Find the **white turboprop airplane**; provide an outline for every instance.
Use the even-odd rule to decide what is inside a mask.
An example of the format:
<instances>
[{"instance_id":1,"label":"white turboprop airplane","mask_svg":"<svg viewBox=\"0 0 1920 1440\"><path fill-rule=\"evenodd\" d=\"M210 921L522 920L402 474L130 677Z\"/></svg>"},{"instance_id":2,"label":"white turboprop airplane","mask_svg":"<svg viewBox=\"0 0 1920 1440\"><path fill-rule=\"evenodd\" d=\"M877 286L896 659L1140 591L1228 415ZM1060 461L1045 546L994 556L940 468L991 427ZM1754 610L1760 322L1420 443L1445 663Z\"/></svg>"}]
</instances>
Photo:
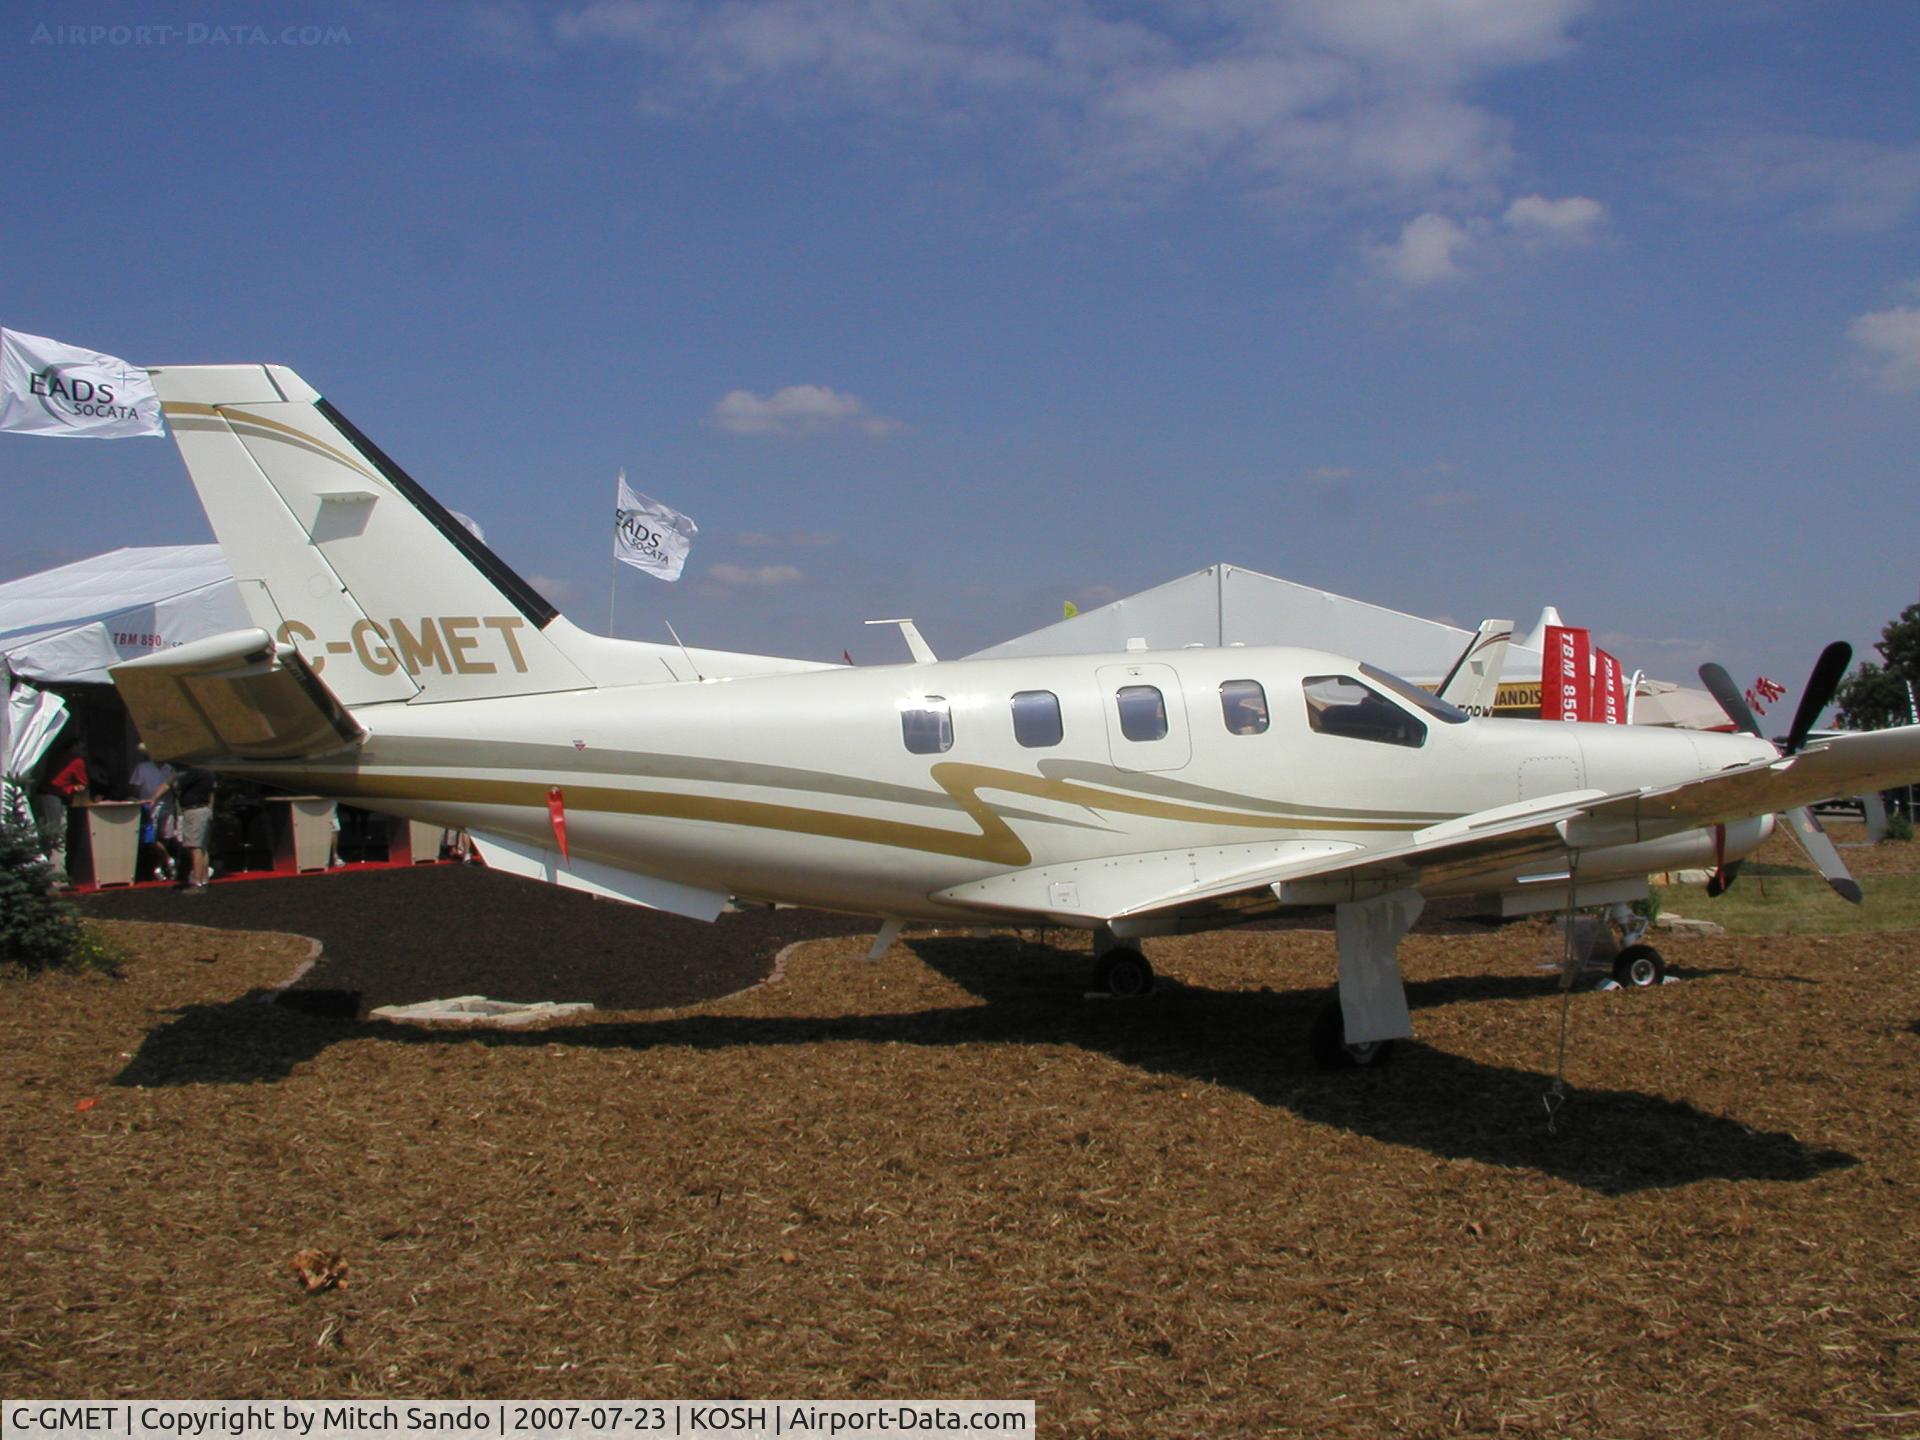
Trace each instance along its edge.
<instances>
[{"instance_id":1,"label":"white turboprop airplane","mask_svg":"<svg viewBox=\"0 0 1920 1440\"><path fill-rule=\"evenodd\" d=\"M1122 993L1151 983L1140 938L1311 906L1334 909L1340 1001L1315 1029L1322 1057L1366 1063L1411 1028L1396 949L1428 898L1474 896L1504 915L1617 904L1645 895L1648 872L1736 862L1764 840L1776 811L1920 778L1920 727L1804 743L1823 696L1783 752L1756 734L1709 734L1478 718L1356 659L1297 648L1231 648L946 662L860 668L600 638L576 629L300 378L280 366L155 369L165 413L256 627L121 664L112 673L152 752L446 827L466 827L491 866L710 921L732 900L788 902L879 917L876 956L908 920L1091 928L1102 980Z\"/></svg>"}]
</instances>

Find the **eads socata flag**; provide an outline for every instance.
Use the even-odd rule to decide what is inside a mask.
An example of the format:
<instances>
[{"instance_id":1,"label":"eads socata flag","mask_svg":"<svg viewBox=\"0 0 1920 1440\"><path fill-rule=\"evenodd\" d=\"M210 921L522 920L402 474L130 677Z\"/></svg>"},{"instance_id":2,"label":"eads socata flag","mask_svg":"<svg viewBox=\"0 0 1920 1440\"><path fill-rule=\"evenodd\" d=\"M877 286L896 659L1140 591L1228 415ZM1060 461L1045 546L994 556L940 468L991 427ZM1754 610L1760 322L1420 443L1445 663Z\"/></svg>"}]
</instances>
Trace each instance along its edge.
<instances>
[{"instance_id":1,"label":"eads socata flag","mask_svg":"<svg viewBox=\"0 0 1920 1440\"><path fill-rule=\"evenodd\" d=\"M87 438L120 438L166 434L160 404L146 371L115 357L12 330L0 330L0 431Z\"/></svg>"},{"instance_id":2,"label":"eads socata flag","mask_svg":"<svg viewBox=\"0 0 1920 1440\"><path fill-rule=\"evenodd\" d=\"M694 520L649 497L631 492L622 470L617 481L615 558L666 581L679 579L692 544L698 532Z\"/></svg>"}]
</instances>

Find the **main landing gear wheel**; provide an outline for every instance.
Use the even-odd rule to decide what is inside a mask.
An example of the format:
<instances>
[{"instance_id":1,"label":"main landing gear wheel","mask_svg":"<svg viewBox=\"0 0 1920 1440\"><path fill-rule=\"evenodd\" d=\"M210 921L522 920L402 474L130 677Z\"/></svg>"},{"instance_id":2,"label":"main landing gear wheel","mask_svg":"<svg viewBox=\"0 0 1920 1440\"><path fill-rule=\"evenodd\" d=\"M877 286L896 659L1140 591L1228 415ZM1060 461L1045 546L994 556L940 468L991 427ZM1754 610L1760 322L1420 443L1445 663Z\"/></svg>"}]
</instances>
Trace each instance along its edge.
<instances>
[{"instance_id":1,"label":"main landing gear wheel","mask_svg":"<svg viewBox=\"0 0 1920 1440\"><path fill-rule=\"evenodd\" d=\"M1663 958L1657 950L1647 944L1632 944L1621 950L1614 960L1613 975L1617 983L1626 988L1649 988L1663 984L1666 974L1666 967Z\"/></svg>"},{"instance_id":2,"label":"main landing gear wheel","mask_svg":"<svg viewBox=\"0 0 1920 1440\"><path fill-rule=\"evenodd\" d=\"M1154 986L1154 972L1146 957L1138 950L1121 945L1106 951L1096 960L1092 978L1092 989L1119 998L1136 998L1150 993Z\"/></svg>"},{"instance_id":3,"label":"main landing gear wheel","mask_svg":"<svg viewBox=\"0 0 1920 1440\"><path fill-rule=\"evenodd\" d=\"M1322 1005L1315 1017L1309 1032L1310 1051L1317 1066L1324 1071L1375 1067L1387 1062L1393 1051L1393 1042L1385 1040L1348 1044L1345 1040L1344 1014L1337 998Z\"/></svg>"}]
</instances>

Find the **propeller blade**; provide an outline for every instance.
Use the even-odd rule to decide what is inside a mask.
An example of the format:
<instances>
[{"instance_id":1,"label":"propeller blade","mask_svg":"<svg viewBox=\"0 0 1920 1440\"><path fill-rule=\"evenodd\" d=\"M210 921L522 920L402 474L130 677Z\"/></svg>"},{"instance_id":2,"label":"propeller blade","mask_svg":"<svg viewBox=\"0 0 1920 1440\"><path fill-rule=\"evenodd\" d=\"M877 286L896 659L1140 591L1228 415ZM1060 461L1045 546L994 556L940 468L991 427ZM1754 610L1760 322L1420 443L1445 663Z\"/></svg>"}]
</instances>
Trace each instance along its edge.
<instances>
[{"instance_id":1,"label":"propeller blade","mask_svg":"<svg viewBox=\"0 0 1920 1440\"><path fill-rule=\"evenodd\" d=\"M1763 737L1763 732L1741 690L1724 667L1714 662L1709 662L1699 667L1699 674L1703 683L1738 729L1751 735Z\"/></svg>"},{"instance_id":2,"label":"propeller blade","mask_svg":"<svg viewBox=\"0 0 1920 1440\"><path fill-rule=\"evenodd\" d=\"M1784 752L1791 755L1799 752L1821 714L1832 701L1851 662L1852 648L1846 641L1835 641L1825 648L1816 663L1796 712Z\"/></svg>"},{"instance_id":3,"label":"propeller blade","mask_svg":"<svg viewBox=\"0 0 1920 1440\"><path fill-rule=\"evenodd\" d=\"M1779 813L1781 818L1808 859L1842 899L1857 905L1863 902L1863 894L1860 886L1851 876L1836 848L1818 821L1807 808L1801 807Z\"/></svg>"}]
</instances>

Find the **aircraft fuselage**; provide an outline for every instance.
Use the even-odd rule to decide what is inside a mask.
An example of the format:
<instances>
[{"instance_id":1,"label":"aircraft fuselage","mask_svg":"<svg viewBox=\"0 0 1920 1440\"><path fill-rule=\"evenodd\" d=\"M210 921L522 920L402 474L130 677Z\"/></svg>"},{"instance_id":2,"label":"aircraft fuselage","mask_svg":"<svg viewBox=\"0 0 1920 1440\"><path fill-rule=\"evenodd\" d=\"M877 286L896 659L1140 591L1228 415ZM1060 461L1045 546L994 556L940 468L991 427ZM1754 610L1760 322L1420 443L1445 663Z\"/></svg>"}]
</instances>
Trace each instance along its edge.
<instances>
[{"instance_id":1,"label":"aircraft fuselage","mask_svg":"<svg viewBox=\"0 0 1920 1440\"><path fill-rule=\"evenodd\" d=\"M247 767L262 778L439 825L463 826L548 850L556 845L549 793L559 790L571 856L727 895L913 918L978 920L991 909L943 894L1008 872L1193 850L1346 853L1394 848L1436 824L1569 792L1613 793L1689 780L1774 753L1749 736L1482 718L1454 719L1346 658L1304 649L1249 647L866 667L475 700L356 707L370 735L357 753L336 760ZM1737 859L1759 844L1770 826L1763 817L1727 829L1601 837L1577 856L1582 881ZM1429 896L1550 885L1569 868L1566 855L1522 858L1505 877L1423 883ZM1056 921L1095 924L1064 906Z\"/></svg>"}]
</instances>

